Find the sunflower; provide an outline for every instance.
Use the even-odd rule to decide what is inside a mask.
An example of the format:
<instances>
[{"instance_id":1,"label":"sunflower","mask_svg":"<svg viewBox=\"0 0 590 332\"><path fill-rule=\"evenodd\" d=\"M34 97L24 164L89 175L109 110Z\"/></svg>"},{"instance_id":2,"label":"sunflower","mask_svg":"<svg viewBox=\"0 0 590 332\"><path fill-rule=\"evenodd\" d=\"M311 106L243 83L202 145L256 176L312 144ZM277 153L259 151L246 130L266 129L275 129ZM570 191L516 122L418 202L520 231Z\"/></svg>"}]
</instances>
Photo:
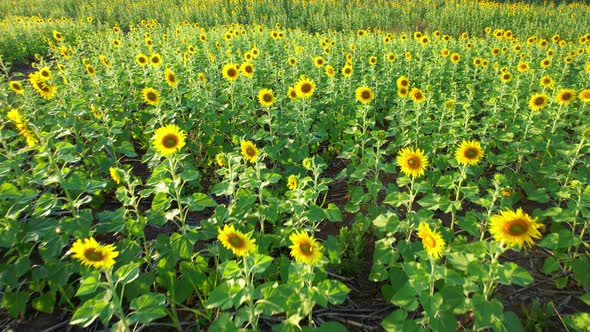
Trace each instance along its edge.
<instances>
[{"instance_id":1,"label":"sunflower","mask_svg":"<svg viewBox=\"0 0 590 332\"><path fill-rule=\"evenodd\" d=\"M419 103L424 102L426 98L425 97L424 93L419 89L417 88L413 88L410 92L410 96L413 101Z\"/></svg>"},{"instance_id":2,"label":"sunflower","mask_svg":"<svg viewBox=\"0 0 590 332\"><path fill-rule=\"evenodd\" d=\"M114 39L112 42L113 47L118 48L121 46L121 40L117 39Z\"/></svg>"},{"instance_id":3,"label":"sunflower","mask_svg":"<svg viewBox=\"0 0 590 332\"><path fill-rule=\"evenodd\" d=\"M294 190L297 188L298 184L298 179L296 175L290 175L287 180L287 185L288 189L293 190Z\"/></svg>"},{"instance_id":4,"label":"sunflower","mask_svg":"<svg viewBox=\"0 0 590 332\"><path fill-rule=\"evenodd\" d=\"M429 225L424 222L420 222L417 233L418 237L422 239L422 243L424 248L429 255L435 259L441 259L443 251L446 244L442 237L441 232L431 230Z\"/></svg>"},{"instance_id":5,"label":"sunflower","mask_svg":"<svg viewBox=\"0 0 590 332\"><path fill-rule=\"evenodd\" d=\"M302 263L309 265L314 265L318 264L322 257L322 246L315 240L313 236L309 236L304 230L299 232L295 232L290 235L289 239L293 244L289 247L291 250L290 254L297 262Z\"/></svg>"},{"instance_id":6,"label":"sunflower","mask_svg":"<svg viewBox=\"0 0 590 332\"><path fill-rule=\"evenodd\" d=\"M256 249L255 243L255 239L250 239L250 237L235 229L233 225L224 225L224 229L218 228L218 239L224 247L230 250L237 256L247 256Z\"/></svg>"},{"instance_id":7,"label":"sunflower","mask_svg":"<svg viewBox=\"0 0 590 332\"><path fill-rule=\"evenodd\" d=\"M270 89L260 89L257 96L259 102L262 106L269 107L275 102L275 98L273 95L273 91Z\"/></svg>"},{"instance_id":8,"label":"sunflower","mask_svg":"<svg viewBox=\"0 0 590 332\"><path fill-rule=\"evenodd\" d=\"M296 99L298 96L297 97L297 92L293 86L289 87L287 94L288 97L292 100Z\"/></svg>"},{"instance_id":9,"label":"sunflower","mask_svg":"<svg viewBox=\"0 0 590 332\"><path fill-rule=\"evenodd\" d=\"M409 79L405 76L400 76L396 81L396 87L397 85L398 89L400 88L404 88L408 89L410 84Z\"/></svg>"},{"instance_id":10,"label":"sunflower","mask_svg":"<svg viewBox=\"0 0 590 332\"><path fill-rule=\"evenodd\" d=\"M401 167L401 171L407 176L415 177L419 177L423 175L427 165L428 165L428 160L424 154L424 151L420 149L402 148L397 157L397 165Z\"/></svg>"},{"instance_id":11,"label":"sunflower","mask_svg":"<svg viewBox=\"0 0 590 332\"><path fill-rule=\"evenodd\" d=\"M532 96L529 100L528 105L533 111L538 111L546 106L547 106L549 97L545 94L541 94L537 93Z\"/></svg>"},{"instance_id":12,"label":"sunflower","mask_svg":"<svg viewBox=\"0 0 590 332\"><path fill-rule=\"evenodd\" d=\"M452 54L451 54L450 58L451 62L456 64L457 63L460 61L461 57L458 53L454 53Z\"/></svg>"},{"instance_id":13,"label":"sunflower","mask_svg":"<svg viewBox=\"0 0 590 332\"><path fill-rule=\"evenodd\" d=\"M517 246L520 248L534 245L534 239L538 239L542 238L539 229L544 226L533 219L519 208L516 212L509 210L502 211L498 214L494 215L490 217L490 232L496 241L505 243L512 247Z\"/></svg>"},{"instance_id":14,"label":"sunflower","mask_svg":"<svg viewBox=\"0 0 590 332\"><path fill-rule=\"evenodd\" d=\"M295 65L297 62L296 58L294 57L289 57L288 60L289 65L291 66L295 66Z\"/></svg>"},{"instance_id":15,"label":"sunflower","mask_svg":"<svg viewBox=\"0 0 590 332\"><path fill-rule=\"evenodd\" d=\"M111 267L115 264L114 258L116 258L119 254L113 245L104 245L100 244L92 237L85 239L79 239L75 242L73 244L70 250L73 255L72 257L78 259L84 265L100 269L102 268L107 269Z\"/></svg>"},{"instance_id":16,"label":"sunflower","mask_svg":"<svg viewBox=\"0 0 590 332\"><path fill-rule=\"evenodd\" d=\"M400 98L404 98L407 97L409 92L408 89L404 87L400 87L399 89L398 87L397 93Z\"/></svg>"},{"instance_id":17,"label":"sunflower","mask_svg":"<svg viewBox=\"0 0 590 332\"><path fill-rule=\"evenodd\" d=\"M347 65L343 67L341 71L342 75L346 77L350 77L352 75L353 71L353 70L352 66L349 66Z\"/></svg>"},{"instance_id":18,"label":"sunflower","mask_svg":"<svg viewBox=\"0 0 590 332\"><path fill-rule=\"evenodd\" d=\"M525 72L529 70L529 65L525 62L519 62L519 64L517 66L517 70L520 72Z\"/></svg>"},{"instance_id":19,"label":"sunflower","mask_svg":"<svg viewBox=\"0 0 590 332\"><path fill-rule=\"evenodd\" d=\"M153 146L157 152L161 155L166 157L172 155L181 149L185 144L186 137L186 133L177 126L170 123L169 125L156 129L153 136L152 141Z\"/></svg>"},{"instance_id":20,"label":"sunflower","mask_svg":"<svg viewBox=\"0 0 590 332\"><path fill-rule=\"evenodd\" d=\"M377 63L377 57L373 56L370 56L369 59L369 64L372 65L376 65Z\"/></svg>"},{"instance_id":21,"label":"sunflower","mask_svg":"<svg viewBox=\"0 0 590 332\"><path fill-rule=\"evenodd\" d=\"M24 92L24 88L22 86L20 82L16 81L11 81L9 82L9 86L15 93L20 94L21 94Z\"/></svg>"},{"instance_id":22,"label":"sunflower","mask_svg":"<svg viewBox=\"0 0 590 332\"><path fill-rule=\"evenodd\" d=\"M88 64L85 66L86 72L91 76L93 76L97 73L96 72L93 66L92 66Z\"/></svg>"},{"instance_id":23,"label":"sunflower","mask_svg":"<svg viewBox=\"0 0 590 332\"><path fill-rule=\"evenodd\" d=\"M138 65L143 66L147 65L148 61L148 57L145 55L141 53L138 53L135 58Z\"/></svg>"},{"instance_id":24,"label":"sunflower","mask_svg":"<svg viewBox=\"0 0 590 332\"><path fill-rule=\"evenodd\" d=\"M109 170L110 177L111 177L113 181L117 184L120 184L121 180L121 177L119 173L117 168L113 167L110 167Z\"/></svg>"},{"instance_id":25,"label":"sunflower","mask_svg":"<svg viewBox=\"0 0 590 332\"><path fill-rule=\"evenodd\" d=\"M319 56L316 56L313 60L314 66L318 68L320 68L324 65L325 61L323 57Z\"/></svg>"},{"instance_id":26,"label":"sunflower","mask_svg":"<svg viewBox=\"0 0 590 332\"><path fill-rule=\"evenodd\" d=\"M99 61L106 67L111 67L111 64L106 56L102 55L99 55Z\"/></svg>"},{"instance_id":27,"label":"sunflower","mask_svg":"<svg viewBox=\"0 0 590 332\"><path fill-rule=\"evenodd\" d=\"M159 54L155 53L151 55L149 60L151 65L154 66L159 66L161 63L162 62L161 57Z\"/></svg>"},{"instance_id":28,"label":"sunflower","mask_svg":"<svg viewBox=\"0 0 590 332\"><path fill-rule=\"evenodd\" d=\"M315 85L314 81L305 76L301 76L300 78L295 85L295 88L297 92L298 97L303 98L308 98L312 96L316 85Z\"/></svg>"},{"instance_id":29,"label":"sunflower","mask_svg":"<svg viewBox=\"0 0 590 332\"><path fill-rule=\"evenodd\" d=\"M18 129L20 134L24 137L28 146L35 146L38 141L33 135L27 127L27 124L20 113L17 109L13 109L7 113L7 118L15 123L16 128Z\"/></svg>"},{"instance_id":30,"label":"sunflower","mask_svg":"<svg viewBox=\"0 0 590 332\"><path fill-rule=\"evenodd\" d=\"M222 70L222 74L225 79L229 81L235 81L237 78L239 74L239 70L235 64L229 63L223 66Z\"/></svg>"},{"instance_id":31,"label":"sunflower","mask_svg":"<svg viewBox=\"0 0 590 332\"><path fill-rule=\"evenodd\" d=\"M586 89L579 92L578 97L583 103L590 103L590 89Z\"/></svg>"},{"instance_id":32,"label":"sunflower","mask_svg":"<svg viewBox=\"0 0 590 332\"><path fill-rule=\"evenodd\" d=\"M158 92L155 89L151 88L144 88L142 92L144 101L149 104L155 106L159 104L160 102L160 96Z\"/></svg>"},{"instance_id":33,"label":"sunflower","mask_svg":"<svg viewBox=\"0 0 590 332\"><path fill-rule=\"evenodd\" d=\"M47 80L51 79L52 75L52 74L49 68L47 67L42 67L38 72L41 77L43 80Z\"/></svg>"},{"instance_id":34,"label":"sunflower","mask_svg":"<svg viewBox=\"0 0 590 332\"><path fill-rule=\"evenodd\" d=\"M240 143L242 155L244 159L251 162L255 162L259 154L259 152L257 148L251 141L243 140Z\"/></svg>"},{"instance_id":35,"label":"sunflower","mask_svg":"<svg viewBox=\"0 0 590 332\"><path fill-rule=\"evenodd\" d=\"M464 140L456 150L455 153L455 158L459 164L464 165L473 165L477 164L484 155L484 152L479 142L474 140L468 141Z\"/></svg>"},{"instance_id":36,"label":"sunflower","mask_svg":"<svg viewBox=\"0 0 590 332\"><path fill-rule=\"evenodd\" d=\"M389 52L391 53L386 54L385 58L387 62L394 62L396 60L396 56L395 53Z\"/></svg>"},{"instance_id":37,"label":"sunflower","mask_svg":"<svg viewBox=\"0 0 590 332\"><path fill-rule=\"evenodd\" d=\"M224 167L227 163L225 155L222 153L217 153L215 157L217 165L220 167Z\"/></svg>"},{"instance_id":38,"label":"sunflower","mask_svg":"<svg viewBox=\"0 0 590 332\"><path fill-rule=\"evenodd\" d=\"M362 86L364 87L358 87L355 91L355 99L364 104L368 104L369 103L373 100L375 96L371 88Z\"/></svg>"},{"instance_id":39,"label":"sunflower","mask_svg":"<svg viewBox=\"0 0 590 332\"><path fill-rule=\"evenodd\" d=\"M450 55L450 51L446 48L443 48L441 51L441 56L446 58L447 57Z\"/></svg>"},{"instance_id":40,"label":"sunflower","mask_svg":"<svg viewBox=\"0 0 590 332\"><path fill-rule=\"evenodd\" d=\"M165 80L167 84L171 87L176 87L178 83L177 77L176 76L174 72L168 68L166 68L165 73Z\"/></svg>"},{"instance_id":41,"label":"sunflower","mask_svg":"<svg viewBox=\"0 0 590 332\"><path fill-rule=\"evenodd\" d=\"M546 59L541 60L540 64L541 68L548 68L551 64L551 60L546 58Z\"/></svg>"},{"instance_id":42,"label":"sunflower","mask_svg":"<svg viewBox=\"0 0 590 332\"><path fill-rule=\"evenodd\" d=\"M510 82L512 78L512 74L509 72L503 72L500 77L502 82L505 83Z\"/></svg>"},{"instance_id":43,"label":"sunflower","mask_svg":"<svg viewBox=\"0 0 590 332\"><path fill-rule=\"evenodd\" d=\"M56 92L56 87L47 83L45 79L41 76L39 72L29 74L29 81L35 90L45 99L50 100L55 96Z\"/></svg>"},{"instance_id":44,"label":"sunflower","mask_svg":"<svg viewBox=\"0 0 590 332\"><path fill-rule=\"evenodd\" d=\"M557 102L561 105L567 105L569 104L575 99L576 95L576 91L572 89L563 89L559 91L558 92L555 98Z\"/></svg>"},{"instance_id":45,"label":"sunflower","mask_svg":"<svg viewBox=\"0 0 590 332\"><path fill-rule=\"evenodd\" d=\"M328 77L333 77L335 75L335 71L333 67L334 66L328 65L325 68L325 72Z\"/></svg>"},{"instance_id":46,"label":"sunflower","mask_svg":"<svg viewBox=\"0 0 590 332\"><path fill-rule=\"evenodd\" d=\"M549 76L543 76L542 78L541 76L540 82L539 82L542 87L550 87L554 85L554 80Z\"/></svg>"},{"instance_id":47,"label":"sunflower","mask_svg":"<svg viewBox=\"0 0 590 332\"><path fill-rule=\"evenodd\" d=\"M55 30L54 29L52 33L54 38L54 39L59 42L63 41L63 36L59 31Z\"/></svg>"},{"instance_id":48,"label":"sunflower","mask_svg":"<svg viewBox=\"0 0 590 332\"><path fill-rule=\"evenodd\" d=\"M253 77L254 73L254 67L252 63L248 62L246 62L240 66L241 71L244 76L249 78Z\"/></svg>"}]
</instances>

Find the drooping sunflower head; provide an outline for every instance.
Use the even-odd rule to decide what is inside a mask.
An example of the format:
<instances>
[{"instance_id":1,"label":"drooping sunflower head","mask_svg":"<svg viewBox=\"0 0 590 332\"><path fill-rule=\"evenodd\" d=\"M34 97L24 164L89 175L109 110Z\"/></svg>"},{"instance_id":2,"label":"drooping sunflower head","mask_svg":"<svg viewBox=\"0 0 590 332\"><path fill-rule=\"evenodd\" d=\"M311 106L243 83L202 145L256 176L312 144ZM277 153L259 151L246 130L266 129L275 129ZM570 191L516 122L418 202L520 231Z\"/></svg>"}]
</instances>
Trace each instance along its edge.
<instances>
[{"instance_id":1,"label":"drooping sunflower head","mask_svg":"<svg viewBox=\"0 0 590 332\"><path fill-rule=\"evenodd\" d=\"M70 251L73 255L72 257L79 260L84 265L99 269L107 269L111 267L115 264L114 258L118 256L119 252L115 250L114 245L104 245L100 244L92 237L85 239L79 239L75 242L73 244Z\"/></svg>"},{"instance_id":2,"label":"drooping sunflower head","mask_svg":"<svg viewBox=\"0 0 590 332\"><path fill-rule=\"evenodd\" d=\"M24 88L23 87L19 81L10 81L9 84L10 89L16 93L18 94L22 94L24 92Z\"/></svg>"},{"instance_id":3,"label":"drooping sunflower head","mask_svg":"<svg viewBox=\"0 0 590 332\"><path fill-rule=\"evenodd\" d=\"M178 80L174 72L168 68L165 71L165 80L167 84L171 87L176 87L178 83Z\"/></svg>"},{"instance_id":4,"label":"drooping sunflower head","mask_svg":"<svg viewBox=\"0 0 590 332\"><path fill-rule=\"evenodd\" d=\"M368 104L369 103L373 100L375 96L371 88L363 86L359 87L355 90L355 99L364 104Z\"/></svg>"},{"instance_id":5,"label":"drooping sunflower head","mask_svg":"<svg viewBox=\"0 0 590 332\"><path fill-rule=\"evenodd\" d=\"M151 105L158 105L160 102L160 97L159 92L152 88L145 88L142 90L143 96L143 98L145 102Z\"/></svg>"},{"instance_id":6,"label":"drooping sunflower head","mask_svg":"<svg viewBox=\"0 0 590 332\"><path fill-rule=\"evenodd\" d=\"M93 66L89 64L88 63L85 67L87 73L91 76L95 76L96 72Z\"/></svg>"},{"instance_id":7,"label":"drooping sunflower head","mask_svg":"<svg viewBox=\"0 0 590 332\"><path fill-rule=\"evenodd\" d=\"M529 100L528 106L534 111L538 111L547 106L549 97L545 94L536 93Z\"/></svg>"},{"instance_id":8,"label":"drooping sunflower head","mask_svg":"<svg viewBox=\"0 0 590 332\"><path fill-rule=\"evenodd\" d=\"M298 179L296 175L290 175L287 180L287 185L288 189L293 190L294 190L297 188L298 184Z\"/></svg>"},{"instance_id":9,"label":"drooping sunflower head","mask_svg":"<svg viewBox=\"0 0 590 332\"><path fill-rule=\"evenodd\" d=\"M295 88L297 92L298 97L303 98L308 98L312 96L316 86L313 80L312 80L306 76L301 76L299 80L297 82L295 86Z\"/></svg>"},{"instance_id":10,"label":"drooping sunflower head","mask_svg":"<svg viewBox=\"0 0 590 332\"><path fill-rule=\"evenodd\" d=\"M410 92L410 96L413 101L417 103L425 102L426 98L424 94L423 91L417 88L413 88Z\"/></svg>"},{"instance_id":11,"label":"drooping sunflower head","mask_svg":"<svg viewBox=\"0 0 590 332\"><path fill-rule=\"evenodd\" d=\"M464 165L474 165L478 163L484 155L484 152L481 146L480 142L472 140L470 141L466 141L464 140L456 150L455 153L455 158L459 164Z\"/></svg>"},{"instance_id":12,"label":"drooping sunflower head","mask_svg":"<svg viewBox=\"0 0 590 332\"><path fill-rule=\"evenodd\" d=\"M239 70L236 65L232 63L228 63L223 66L222 70L222 74L225 79L229 81L235 81L237 78L239 74Z\"/></svg>"},{"instance_id":13,"label":"drooping sunflower head","mask_svg":"<svg viewBox=\"0 0 590 332\"><path fill-rule=\"evenodd\" d=\"M250 162L255 162L258 156L259 156L259 152L257 148L252 141L244 140L240 142L241 150L242 155L244 159Z\"/></svg>"},{"instance_id":14,"label":"drooping sunflower head","mask_svg":"<svg viewBox=\"0 0 590 332\"><path fill-rule=\"evenodd\" d=\"M120 184L121 180L121 175L120 177L119 170L115 167L110 167L109 170L110 177L111 177L113 181L117 184Z\"/></svg>"},{"instance_id":15,"label":"drooping sunflower head","mask_svg":"<svg viewBox=\"0 0 590 332\"><path fill-rule=\"evenodd\" d=\"M420 149L412 149L406 147L401 150L398 154L397 159L397 165L401 167L401 171L407 176L414 177L419 177L423 175L427 165L428 165L428 160L424 154L424 151Z\"/></svg>"},{"instance_id":16,"label":"drooping sunflower head","mask_svg":"<svg viewBox=\"0 0 590 332\"><path fill-rule=\"evenodd\" d=\"M152 139L152 143L155 150L161 155L166 157L172 155L180 150L185 144L186 137L186 133L177 126L172 124L168 125L157 129L156 130Z\"/></svg>"},{"instance_id":17,"label":"drooping sunflower head","mask_svg":"<svg viewBox=\"0 0 590 332\"><path fill-rule=\"evenodd\" d=\"M422 243L424 248L429 255L435 259L441 259L446 244L440 232L431 230L429 225L422 221L419 225L417 235L422 239Z\"/></svg>"},{"instance_id":18,"label":"drooping sunflower head","mask_svg":"<svg viewBox=\"0 0 590 332\"><path fill-rule=\"evenodd\" d=\"M561 105L567 105L569 104L575 99L576 95L576 91L572 89L563 89L559 91L555 97L555 100Z\"/></svg>"},{"instance_id":19,"label":"drooping sunflower head","mask_svg":"<svg viewBox=\"0 0 590 332\"><path fill-rule=\"evenodd\" d=\"M256 250L255 239L251 239L243 233L235 229L233 225L224 225L224 229L218 228L218 239L224 247L230 250L237 256L246 256L255 251Z\"/></svg>"},{"instance_id":20,"label":"drooping sunflower head","mask_svg":"<svg viewBox=\"0 0 590 332\"><path fill-rule=\"evenodd\" d=\"M322 247L316 240L313 236L309 236L305 231L294 232L294 233L290 235L289 240L293 243L289 247L291 250L290 254L297 262L302 263L309 265L317 265L322 257Z\"/></svg>"},{"instance_id":21,"label":"drooping sunflower head","mask_svg":"<svg viewBox=\"0 0 590 332\"><path fill-rule=\"evenodd\" d=\"M267 88L259 90L257 97L260 104L265 107L269 107L272 106L276 99L273 95L273 91L270 89L265 89Z\"/></svg>"},{"instance_id":22,"label":"drooping sunflower head","mask_svg":"<svg viewBox=\"0 0 590 332\"><path fill-rule=\"evenodd\" d=\"M50 100L55 96L56 92L56 87L48 83L46 79L45 80L39 72L29 74L29 81L35 90L40 95L45 99Z\"/></svg>"},{"instance_id":23,"label":"drooping sunflower head","mask_svg":"<svg viewBox=\"0 0 590 332\"><path fill-rule=\"evenodd\" d=\"M501 212L490 217L490 224L489 226L490 232L496 241L504 243L511 247L517 246L521 248L534 245L534 239L541 239L541 234L539 230L544 226L518 208L517 211L507 210Z\"/></svg>"}]
</instances>

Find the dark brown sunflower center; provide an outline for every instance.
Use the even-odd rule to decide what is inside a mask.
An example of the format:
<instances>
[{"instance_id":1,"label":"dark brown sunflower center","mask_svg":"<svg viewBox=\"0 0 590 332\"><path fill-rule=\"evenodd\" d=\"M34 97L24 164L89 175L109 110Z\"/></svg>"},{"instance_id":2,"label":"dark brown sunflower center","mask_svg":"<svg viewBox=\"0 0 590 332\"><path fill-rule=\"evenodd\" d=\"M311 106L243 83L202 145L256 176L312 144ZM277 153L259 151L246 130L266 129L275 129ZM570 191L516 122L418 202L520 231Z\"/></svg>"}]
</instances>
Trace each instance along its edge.
<instances>
[{"instance_id":1,"label":"dark brown sunflower center","mask_svg":"<svg viewBox=\"0 0 590 332\"><path fill-rule=\"evenodd\" d=\"M322 65L323 64L323 60L319 59L318 58L317 63L318 65Z\"/></svg>"},{"instance_id":2,"label":"dark brown sunflower center","mask_svg":"<svg viewBox=\"0 0 590 332\"><path fill-rule=\"evenodd\" d=\"M246 65L245 70L247 73L251 73L253 72L253 68L251 66L247 66Z\"/></svg>"},{"instance_id":3,"label":"dark brown sunflower center","mask_svg":"<svg viewBox=\"0 0 590 332\"><path fill-rule=\"evenodd\" d=\"M163 145L167 148L175 148L178 144L179 139L177 135L173 134L167 134L162 140L162 145Z\"/></svg>"},{"instance_id":4,"label":"dark brown sunflower center","mask_svg":"<svg viewBox=\"0 0 590 332\"><path fill-rule=\"evenodd\" d=\"M346 68L345 71L346 74L350 74L351 73L351 69L350 68Z\"/></svg>"},{"instance_id":5,"label":"dark brown sunflower center","mask_svg":"<svg viewBox=\"0 0 590 332\"><path fill-rule=\"evenodd\" d=\"M414 98L418 100L420 100L424 97L423 96L421 92L415 92L414 94Z\"/></svg>"},{"instance_id":6,"label":"dark brown sunflower center","mask_svg":"<svg viewBox=\"0 0 590 332\"><path fill-rule=\"evenodd\" d=\"M244 242L242 238L233 234L228 236L228 241L231 245L232 247L237 248L243 248L245 243Z\"/></svg>"},{"instance_id":7,"label":"dark brown sunflower center","mask_svg":"<svg viewBox=\"0 0 590 332\"><path fill-rule=\"evenodd\" d=\"M150 101L156 101L157 99L157 97L155 93L153 92L148 92L146 96L146 98Z\"/></svg>"},{"instance_id":8,"label":"dark brown sunflower center","mask_svg":"<svg viewBox=\"0 0 590 332\"><path fill-rule=\"evenodd\" d=\"M156 64L160 62L160 59L156 57L151 59L152 63Z\"/></svg>"},{"instance_id":9,"label":"dark brown sunflower center","mask_svg":"<svg viewBox=\"0 0 590 332\"><path fill-rule=\"evenodd\" d=\"M307 83L305 83L301 85L301 92L305 93L309 93L311 90L312 89L311 84Z\"/></svg>"},{"instance_id":10,"label":"dark brown sunflower center","mask_svg":"<svg viewBox=\"0 0 590 332\"><path fill-rule=\"evenodd\" d=\"M145 58L142 57L138 58L139 63L144 63L148 60Z\"/></svg>"},{"instance_id":11,"label":"dark brown sunflower center","mask_svg":"<svg viewBox=\"0 0 590 332\"><path fill-rule=\"evenodd\" d=\"M421 164L419 157L413 156L407 160L407 165L412 169L416 169L420 168Z\"/></svg>"},{"instance_id":12,"label":"dark brown sunflower center","mask_svg":"<svg viewBox=\"0 0 590 332\"><path fill-rule=\"evenodd\" d=\"M503 77L504 80L509 80L510 79L510 75L508 74L504 74Z\"/></svg>"},{"instance_id":13,"label":"dark brown sunflower center","mask_svg":"<svg viewBox=\"0 0 590 332\"><path fill-rule=\"evenodd\" d=\"M88 248L90 249L86 249L84 253L84 257L89 261L97 262L103 260L105 256L104 255L102 252L96 251L96 248Z\"/></svg>"},{"instance_id":14,"label":"dark brown sunflower center","mask_svg":"<svg viewBox=\"0 0 590 332\"><path fill-rule=\"evenodd\" d=\"M545 102L545 99L542 97L536 97L533 101L534 105L537 106L543 106Z\"/></svg>"},{"instance_id":15,"label":"dark brown sunflower center","mask_svg":"<svg viewBox=\"0 0 590 332\"><path fill-rule=\"evenodd\" d=\"M251 158L255 156L256 154L256 150L252 147L247 147L245 150L246 155Z\"/></svg>"},{"instance_id":16,"label":"dark brown sunflower center","mask_svg":"<svg viewBox=\"0 0 590 332\"><path fill-rule=\"evenodd\" d=\"M300 249L302 254L308 256L312 254L313 248L309 243L301 243L299 246Z\"/></svg>"},{"instance_id":17,"label":"dark brown sunflower center","mask_svg":"<svg viewBox=\"0 0 590 332\"><path fill-rule=\"evenodd\" d=\"M169 74L168 77L168 81L174 83L176 81L176 77L172 74Z\"/></svg>"},{"instance_id":18,"label":"dark brown sunflower center","mask_svg":"<svg viewBox=\"0 0 590 332\"><path fill-rule=\"evenodd\" d=\"M469 148L464 151L464 156L468 159L475 159L478 155L478 150L475 148Z\"/></svg>"},{"instance_id":19,"label":"dark brown sunflower center","mask_svg":"<svg viewBox=\"0 0 590 332\"><path fill-rule=\"evenodd\" d=\"M400 82L400 86L406 87L410 84L409 83L407 80L403 80Z\"/></svg>"},{"instance_id":20,"label":"dark brown sunflower center","mask_svg":"<svg viewBox=\"0 0 590 332\"><path fill-rule=\"evenodd\" d=\"M271 94L264 94L263 96L263 100L268 103L272 102L273 100L273 98Z\"/></svg>"},{"instance_id":21,"label":"dark brown sunflower center","mask_svg":"<svg viewBox=\"0 0 590 332\"><path fill-rule=\"evenodd\" d=\"M567 92L561 95L561 99L564 101L568 101L572 99L572 97L573 97L571 93Z\"/></svg>"},{"instance_id":22,"label":"dark brown sunflower center","mask_svg":"<svg viewBox=\"0 0 590 332\"><path fill-rule=\"evenodd\" d=\"M528 232L529 227L525 220L517 219L511 221L506 225L505 229L506 229L508 234L515 236L519 236Z\"/></svg>"},{"instance_id":23,"label":"dark brown sunflower center","mask_svg":"<svg viewBox=\"0 0 590 332\"><path fill-rule=\"evenodd\" d=\"M227 72L227 75L230 77L235 77L237 74L236 70L234 68L230 68Z\"/></svg>"},{"instance_id":24,"label":"dark brown sunflower center","mask_svg":"<svg viewBox=\"0 0 590 332\"><path fill-rule=\"evenodd\" d=\"M361 96L363 100L369 100L371 98L371 94L370 91L366 90L364 90L363 92L362 90Z\"/></svg>"}]
</instances>

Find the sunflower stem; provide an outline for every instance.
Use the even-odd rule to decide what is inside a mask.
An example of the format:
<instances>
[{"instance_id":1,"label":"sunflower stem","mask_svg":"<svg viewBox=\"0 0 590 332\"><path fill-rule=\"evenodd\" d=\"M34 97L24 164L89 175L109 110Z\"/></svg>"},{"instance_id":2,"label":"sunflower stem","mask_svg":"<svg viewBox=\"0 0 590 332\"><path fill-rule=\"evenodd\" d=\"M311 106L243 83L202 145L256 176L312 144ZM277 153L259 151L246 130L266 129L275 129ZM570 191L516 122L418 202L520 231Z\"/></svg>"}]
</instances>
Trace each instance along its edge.
<instances>
[{"instance_id":1,"label":"sunflower stem","mask_svg":"<svg viewBox=\"0 0 590 332\"><path fill-rule=\"evenodd\" d=\"M186 233L186 224L185 219L186 219L184 211L182 204L181 199L182 184L179 182L183 179L178 179L176 174L177 160L174 154L173 156L168 157L169 169L172 178L172 182L174 186L175 200L177 201L177 205L179 212L179 216L178 218L180 222L180 227L182 231L182 235Z\"/></svg>"},{"instance_id":2,"label":"sunflower stem","mask_svg":"<svg viewBox=\"0 0 590 332\"><path fill-rule=\"evenodd\" d=\"M435 285L435 260L434 260L431 255L430 261L431 265L431 270L430 295L432 296L434 295Z\"/></svg>"},{"instance_id":3,"label":"sunflower stem","mask_svg":"<svg viewBox=\"0 0 590 332\"><path fill-rule=\"evenodd\" d=\"M104 272L108 287L111 292L112 296L113 303L115 307L117 317L121 320L125 331L130 331L129 325L126 319L122 306L122 295L121 297L117 294L115 285L112 280L112 268L102 271Z\"/></svg>"},{"instance_id":4,"label":"sunflower stem","mask_svg":"<svg viewBox=\"0 0 590 332\"><path fill-rule=\"evenodd\" d=\"M454 201L456 202L460 202L459 198L460 196L460 191L463 181L466 177L466 171L467 165L463 165L461 169L461 172L459 181L457 187L456 185L455 197ZM451 215L452 213L451 220L451 225L450 227L452 231L454 228L455 219L456 215L455 205L453 203L451 206Z\"/></svg>"}]
</instances>

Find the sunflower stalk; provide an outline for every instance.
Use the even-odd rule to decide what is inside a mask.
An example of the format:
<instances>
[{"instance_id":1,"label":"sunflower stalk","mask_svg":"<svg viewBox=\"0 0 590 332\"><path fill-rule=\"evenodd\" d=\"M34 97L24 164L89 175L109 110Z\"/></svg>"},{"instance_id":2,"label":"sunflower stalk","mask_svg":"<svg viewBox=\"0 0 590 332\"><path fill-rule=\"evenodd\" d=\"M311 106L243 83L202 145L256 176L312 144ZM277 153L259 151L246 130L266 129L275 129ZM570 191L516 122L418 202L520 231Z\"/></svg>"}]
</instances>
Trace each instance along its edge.
<instances>
[{"instance_id":1,"label":"sunflower stalk","mask_svg":"<svg viewBox=\"0 0 590 332\"><path fill-rule=\"evenodd\" d=\"M113 283L112 276L112 267L107 270L103 271L107 282L106 284L108 289L112 295L112 303L115 308L115 312L117 316L121 321L124 331L126 332L130 331L129 325L126 318L124 311L122 307L122 303L123 295L119 296L116 290L116 284Z\"/></svg>"},{"instance_id":2,"label":"sunflower stalk","mask_svg":"<svg viewBox=\"0 0 590 332\"><path fill-rule=\"evenodd\" d=\"M455 196L454 201L459 203L463 200L461 199L460 201L460 192L463 182L466 178L466 173L467 165L463 165L461 169L461 171L459 181L455 188ZM454 225L456 218L456 209L454 204L452 204L451 207L451 224L450 229L452 230L454 229Z\"/></svg>"},{"instance_id":3,"label":"sunflower stalk","mask_svg":"<svg viewBox=\"0 0 590 332\"><path fill-rule=\"evenodd\" d=\"M483 295L486 301L489 301L490 297L495 289L496 277L496 271L495 267L498 262L499 256L504 252L505 248L504 243L500 242L498 245L499 248L495 248L495 252L489 257L491 257L489 275L488 273L487 281L484 281Z\"/></svg>"},{"instance_id":4,"label":"sunflower stalk","mask_svg":"<svg viewBox=\"0 0 590 332\"><path fill-rule=\"evenodd\" d=\"M175 199L177 203L177 207L179 211L179 215L178 218L180 222L180 227L184 235L187 231L186 222L186 217L188 213L188 210L185 211L182 204L182 197L181 195L184 184L184 180L178 177L176 173L177 165L178 161L175 155L173 155L167 158L169 169L174 187L174 191Z\"/></svg>"}]
</instances>

